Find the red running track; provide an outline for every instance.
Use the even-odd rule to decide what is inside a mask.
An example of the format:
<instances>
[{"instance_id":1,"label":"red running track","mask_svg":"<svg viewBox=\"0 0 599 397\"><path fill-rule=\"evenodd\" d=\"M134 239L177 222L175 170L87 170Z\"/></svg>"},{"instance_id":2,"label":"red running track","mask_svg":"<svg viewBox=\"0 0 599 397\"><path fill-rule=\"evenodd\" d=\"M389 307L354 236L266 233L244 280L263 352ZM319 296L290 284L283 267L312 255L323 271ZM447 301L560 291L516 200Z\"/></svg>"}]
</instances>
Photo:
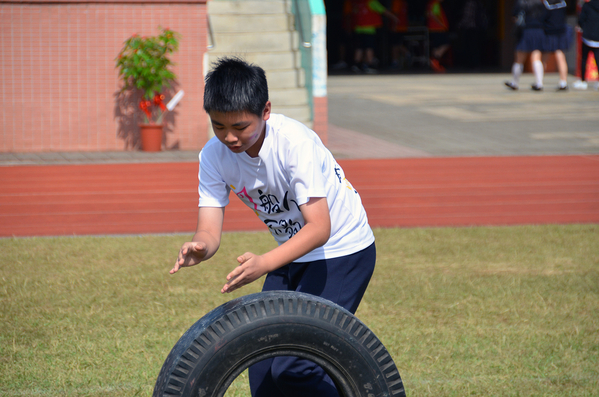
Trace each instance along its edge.
<instances>
[{"instance_id":1,"label":"red running track","mask_svg":"<svg viewBox=\"0 0 599 397\"><path fill-rule=\"evenodd\" d=\"M360 193L372 227L396 227L542 224L599 223L599 155L585 156L487 157L368 160L339 160L347 177ZM0 237L29 236L169 233L194 232L197 218L197 163L136 163L121 164L0 167ZM228 231L267 230L257 217L233 196L226 212L224 229Z\"/></svg>"}]
</instances>

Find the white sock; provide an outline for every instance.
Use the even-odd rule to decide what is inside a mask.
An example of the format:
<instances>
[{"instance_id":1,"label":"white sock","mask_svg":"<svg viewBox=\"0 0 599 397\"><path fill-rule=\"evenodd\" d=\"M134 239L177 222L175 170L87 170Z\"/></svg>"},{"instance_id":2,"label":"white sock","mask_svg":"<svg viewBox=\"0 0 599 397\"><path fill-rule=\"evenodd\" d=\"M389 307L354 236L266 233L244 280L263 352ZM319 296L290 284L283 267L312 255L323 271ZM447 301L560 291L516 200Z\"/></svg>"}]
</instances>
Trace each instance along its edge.
<instances>
[{"instance_id":1,"label":"white sock","mask_svg":"<svg viewBox=\"0 0 599 397\"><path fill-rule=\"evenodd\" d=\"M543 83L544 71L543 64L542 62L537 60L532 63L532 66L535 77L537 87L543 87Z\"/></svg>"},{"instance_id":2,"label":"white sock","mask_svg":"<svg viewBox=\"0 0 599 397\"><path fill-rule=\"evenodd\" d=\"M567 86L567 81L563 80L560 80L559 83L559 87L561 87L562 88Z\"/></svg>"},{"instance_id":3,"label":"white sock","mask_svg":"<svg viewBox=\"0 0 599 397\"><path fill-rule=\"evenodd\" d=\"M512 81L517 87L519 84L520 76L521 76L523 69L523 64L518 63L514 63L512 67Z\"/></svg>"}]
</instances>

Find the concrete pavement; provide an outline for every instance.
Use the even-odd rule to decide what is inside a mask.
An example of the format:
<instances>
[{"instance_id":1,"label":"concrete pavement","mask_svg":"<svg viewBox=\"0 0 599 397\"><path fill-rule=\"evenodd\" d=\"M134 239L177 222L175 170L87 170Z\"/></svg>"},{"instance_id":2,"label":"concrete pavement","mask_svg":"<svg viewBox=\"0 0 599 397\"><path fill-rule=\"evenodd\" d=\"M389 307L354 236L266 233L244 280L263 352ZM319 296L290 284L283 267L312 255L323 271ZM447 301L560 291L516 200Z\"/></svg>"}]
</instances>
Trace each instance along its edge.
<instances>
[{"instance_id":1,"label":"concrete pavement","mask_svg":"<svg viewBox=\"0 0 599 397\"><path fill-rule=\"evenodd\" d=\"M338 158L375 158L436 157L583 154L599 154L599 90L556 92L557 74L546 74L544 92L533 92L529 88L534 79L531 74L522 75L520 91L509 91L502 82L510 78L508 74L397 74L393 75L366 75L330 76L328 80L329 136L328 146ZM197 151L167 151L158 153L132 152L20 153L0 153L0 165L152 162L197 161ZM570 84L576 79L569 76Z\"/></svg>"},{"instance_id":2,"label":"concrete pavement","mask_svg":"<svg viewBox=\"0 0 599 397\"><path fill-rule=\"evenodd\" d=\"M545 91L531 92L532 74L522 75L520 91L511 91L502 83L509 78L508 74L439 74L433 75L392 75L332 76L328 81L329 123L336 127L366 135L377 140L381 151L385 153L394 152L396 157L447 156L545 155L554 154L599 154L599 90L556 92L557 74L545 75ZM338 144L335 137L330 141L333 152ZM339 153L354 158L357 152ZM570 84L576 79L570 75Z\"/></svg>"}]
</instances>

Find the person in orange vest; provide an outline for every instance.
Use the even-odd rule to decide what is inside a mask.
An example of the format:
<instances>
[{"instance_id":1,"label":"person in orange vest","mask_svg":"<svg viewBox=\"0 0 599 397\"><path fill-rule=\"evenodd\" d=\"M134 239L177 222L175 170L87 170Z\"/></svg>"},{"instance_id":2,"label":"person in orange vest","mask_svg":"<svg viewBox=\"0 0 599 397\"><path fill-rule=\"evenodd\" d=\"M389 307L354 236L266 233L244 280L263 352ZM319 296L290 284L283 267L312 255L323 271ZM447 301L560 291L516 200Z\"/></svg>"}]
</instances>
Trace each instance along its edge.
<instances>
[{"instance_id":1,"label":"person in orange vest","mask_svg":"<svg viewBox=\"0 0 599 397\"><path fill-rule=\"evenodd\" d=\"M374 50L376 46L376 30L382 26L382 15L387 17L397 24L397 17L388 10L377 0L353 0L354 34L355 44L354 63L351 70L357 73L363 72L371 74L378 72L376 68L375 61Z\"/></svg>"},{"instance_id":2,"label":"person in orange vest","mask_svg":"<svg viewBox=\"0 0 599 397\"><path fill-rule=\"evenodd\" d=\"M340 70L348 68L351 62L348 58L349 52L352 47L352 33L353 29L352 12L352 0L336 0L325 3L327 18L327 32L329 43L338 43L337 48L337 53L332 52L333 56L337 55L339 60L331 65L331 70Z\"/></svg>"},{"instance_id":3,"label":"person in orange vest","mask_svg":"<svg viewBox=\"0 0 599 397\"><path fill-rule=\"evenodd\" d=\"M404 44L404 37L409 27L408 6L407 2L404 0L393 0L390 11L397 17L397 23L393 24L391 27L390 41L392 46L391 51L391 55L392 59L391 66L392 69L398 69L401 65L407 61L409 64L410 53Z\"/></svg>"},{"instance_id":4,"label":"person in orange vest","mask_svg":"<svg viewBox=\"0 0 599 397\"><path fill-rule=\"evenodd\" d=\"M592 52L595 60L596 68L599 68L599 0L591 0L584 3L582 6L578 21L578 25L582 31L582 53L580 69L581 67L581 80L576 81L573 85L574 88L580 90L585 90L588 88L588 84L586 80L587 76L587 64L590 52ZM596 88L599 89L599 83L597 83Z\"/></svg>"},{"instance_id":5,"label":"person in orange vest","mask_svg":"<svg viewBox=\"0 0 599 397\"><path fill-rule=\"evenodd\" d=\"M450 48L449 31L449 25L448 20L442 5L443 0L430 0L427 5L426 13L427 27L429 30L431 53L430 63L433 70L437 72L444 72L445 68L438 62Z\"/></svg>"}]
</instances>

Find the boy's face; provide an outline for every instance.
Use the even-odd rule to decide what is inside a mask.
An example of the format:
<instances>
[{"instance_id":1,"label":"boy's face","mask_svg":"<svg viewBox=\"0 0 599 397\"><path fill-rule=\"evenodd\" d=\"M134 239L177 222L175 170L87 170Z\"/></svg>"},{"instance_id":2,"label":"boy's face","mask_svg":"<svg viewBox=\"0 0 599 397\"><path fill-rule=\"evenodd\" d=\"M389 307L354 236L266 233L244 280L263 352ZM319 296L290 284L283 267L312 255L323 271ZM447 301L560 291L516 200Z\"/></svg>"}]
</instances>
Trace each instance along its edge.
<instances>
[{"instance_id":1,"label":"boy's face","mask_svg":"<svg viewBox=\"0 0 599 397\"><path fill-rule=\"evenodd\" d=\"M237 153L246 152L252 157L257 157L263 142L266 123L270 116L271 108L271 104L268 100L264 109L261 117L248 112L231 112L223 113L215 111L210 111L209 115L215 135L219 141L226 145L232 152Z\"/></svg>"}]
</instances>

